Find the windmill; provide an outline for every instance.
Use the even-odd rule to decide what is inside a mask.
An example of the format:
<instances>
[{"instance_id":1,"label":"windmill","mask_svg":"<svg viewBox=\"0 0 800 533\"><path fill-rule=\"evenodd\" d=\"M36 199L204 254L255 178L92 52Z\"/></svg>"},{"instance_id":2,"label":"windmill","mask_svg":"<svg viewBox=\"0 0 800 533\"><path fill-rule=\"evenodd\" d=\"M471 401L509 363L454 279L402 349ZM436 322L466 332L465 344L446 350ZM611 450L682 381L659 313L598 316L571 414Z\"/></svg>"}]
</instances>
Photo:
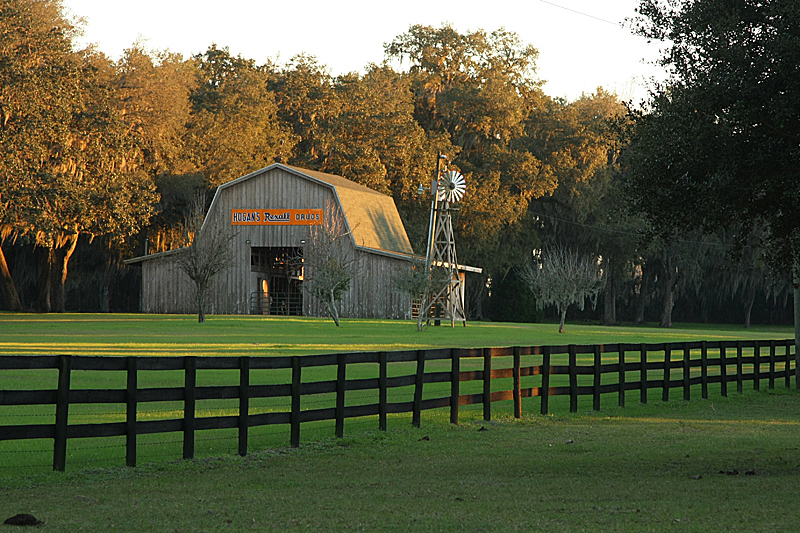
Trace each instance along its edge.
<instances>
[{"instance_id":1,"label":"windmill","mask_svg":"<svg viewBox=\"0 0 800 533\"><path fill-rule=\"evenodd\" d=\"M452 327L457 320L466 325L466 315L464 309L464 287L458 270L458 266L451 212L458 208L453 205L462 199L466 189L464 176L454 170L445 170L440 173L440 161L446 158L440 154L437 160L436 180L432 180L431 191L432 197L431 212L426 259L426 267L431 276L432 284L430 293L420 316L429 316L431 309L444 311L444 319L450 319Z\"/></svg>"}]
</instances>

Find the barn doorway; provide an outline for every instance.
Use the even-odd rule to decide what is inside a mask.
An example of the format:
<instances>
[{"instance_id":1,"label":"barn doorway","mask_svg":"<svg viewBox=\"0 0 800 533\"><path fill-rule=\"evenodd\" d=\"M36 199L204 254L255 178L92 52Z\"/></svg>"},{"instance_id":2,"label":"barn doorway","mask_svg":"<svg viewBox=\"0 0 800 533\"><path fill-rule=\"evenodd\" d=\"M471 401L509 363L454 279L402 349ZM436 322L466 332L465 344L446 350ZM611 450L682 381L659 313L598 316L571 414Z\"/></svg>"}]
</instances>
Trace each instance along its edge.
<instances>
[{"instance_id":1,"label":"barn doorway","mask_svg":"<svg viewBox=\"0 0 800 533\"><path fill-rule=\"evenodd\" d=\"M302 286L304 270L302 248L296 247L251 247L251 272L256 273L258 282L256 289L251 295L251 313L269 315L302 315L303 307Z\"/></svg>"}]
</instances>

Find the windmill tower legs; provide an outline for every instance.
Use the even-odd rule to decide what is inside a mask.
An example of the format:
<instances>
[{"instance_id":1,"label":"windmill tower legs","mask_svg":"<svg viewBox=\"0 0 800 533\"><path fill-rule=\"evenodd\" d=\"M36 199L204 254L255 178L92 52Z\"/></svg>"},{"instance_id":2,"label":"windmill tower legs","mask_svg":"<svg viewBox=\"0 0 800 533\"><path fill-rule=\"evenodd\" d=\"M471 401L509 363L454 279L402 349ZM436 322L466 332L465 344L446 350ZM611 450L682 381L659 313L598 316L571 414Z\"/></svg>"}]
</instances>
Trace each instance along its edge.
<instances>
[{"instance_id":1,"label":"windmill tower legs","mask_svg":"<svg viewBox=\"0 0 800 533\"><path fill-rule=\"evenodd\" d=\"M440 202L436 209L435 224L428 263L432 278L432 291L427 309L441 309L444 313L444 318L450 320L452 327L457 321L466 324L466 314L464 310L464 290L461 278L458 271L458 263L455 245L451 213L449 202Z\"/></svg>"}]
</instances>

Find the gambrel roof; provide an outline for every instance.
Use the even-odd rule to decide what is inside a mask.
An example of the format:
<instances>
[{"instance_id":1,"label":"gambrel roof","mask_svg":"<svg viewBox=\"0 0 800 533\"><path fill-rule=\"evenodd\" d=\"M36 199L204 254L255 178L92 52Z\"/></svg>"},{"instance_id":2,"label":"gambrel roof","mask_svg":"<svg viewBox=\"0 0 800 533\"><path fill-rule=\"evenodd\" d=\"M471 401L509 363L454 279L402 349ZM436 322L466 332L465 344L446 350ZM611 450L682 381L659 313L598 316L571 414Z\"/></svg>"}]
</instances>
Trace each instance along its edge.
<instances>
[{"instance_id":1,"label":"gambrel roof","mask_svg":"<svg viewBox=\"0 0 800 533\"><path fill-rule=\"evenodd\" d=\"M393 198L336 175L276 163L220 186L217 193L225 188L234 186L241 182L269 172L271 170L278 168L302 178L314 181L332 189L339 201L354 239L356 246L377 251L410 255L414 253L395 204Z\"/></svg>"}]
</instances>

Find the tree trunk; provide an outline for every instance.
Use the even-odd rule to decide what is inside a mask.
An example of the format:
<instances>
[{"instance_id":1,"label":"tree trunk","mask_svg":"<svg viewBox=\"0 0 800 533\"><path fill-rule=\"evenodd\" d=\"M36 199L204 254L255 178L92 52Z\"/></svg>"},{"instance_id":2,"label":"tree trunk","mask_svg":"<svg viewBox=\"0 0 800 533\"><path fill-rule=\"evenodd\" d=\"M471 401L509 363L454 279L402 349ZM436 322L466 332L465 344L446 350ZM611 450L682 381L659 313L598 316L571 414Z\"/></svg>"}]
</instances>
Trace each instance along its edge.
<instances>
[{"instance_id":1,"label":"tree trunk","mask_svg":"<svg viewBox=\"0 0 800 533\"><path fill-rule=\"evenodd\" d=\"M647 298L647 294L650 284L648 281L647 276L650 271L646 269L646 265L642 265L642 274L638 283L638 292L634 292L634 324L640 325L645 323L645 310Z\"/></svg>"},{"instance_id":2,"label":"tree trunk","mask_svg":"<svg viewBox=\"0 0 800 533\"><path fill-rule=\"evenodd\" d=\"M668 328L672 328L672 312L674 307L676 287L678 280L678 273L676 268L671 265L668 258L663 260L664 269L663 278L663 305L660 320L659 327Z\"/></svg>"},{"instance_id":3,"label":"tree trunk","mask_svg":"<svg viewBox=\"0 0 800 533\"><path fill-rule=\"evenodd\" d=\"M38 252L41 258L41 270L39 278L39 292L35 308L37 312L43 313L47 313L51 312L51 293L52 271L54 267L55 258L55 254L52 247L41 247Z\"/></svg>"},{"instance_id":4,"label":"tree trunk","mask_svg":"<svg viewBox=\"0 0 800 533\"><path fill-rule=\"evenodd\" d=\"M745 305L745 315L744 328L749 330L751 322L751 312L753 307L756 294L755 287L751 281L746 298Z\"/></svg>"},{"instance_id":5,"label":"tree trunk","mask_svg":"<svg viewBox=\"0 0 800 533\"><path fill-rule=\"evenodd\" d=\"M206 287L197 286L196 300L198 311L198 323L204 323L205 319L205 303Z\"/></svg>"},{"instance_id":6,"label":"tree trunk","mask_svg":"<svg viewBox=\"0 0 800 533\"><path fill-rule=\"evenodd\" d=\"M671 283L665 289L663 305L660 320L659 327L666 328L672 328L672 320L671 315L674 305L674 291L671 286Z\"/></svg>"},{"instance_id":7,"label":"tree trunk","mask_svg":"<svg viewBox=\"0 0 800 533\"><path fill-rule=\"evenodd\" d=\"M68 272L68 263L76 248L78 240L78 234L69 236L66 247L56 248L53 251L54 261L50 272L52 277L50 286L51 290L51 311L61 313L65 312L66 297L65 292L65 284Z\"/></svg>"},{"instance_id":8,"label":"tree trunk","mask_svg":"<svg viewBox=\"0 0 800 533\"><path fill-rule=\"evenodd\" d=\"M334 292L335 291L331 290L330 301L326 301L326 305L330 314L334 321L336 326L339 327L339 321L338 310L336 306L336 302L334 296Z\"/></svg>"},{"instance_id":9,"label":"tree trunk","mask_svg":"<svg viewBox=\"0 0 800 533\"><path fill-rule=\"evenodd\" d=\"M560 318L559 333L564 333L565 318L566 316L567 309L565 308L560 314Z\"/></svg>"},{"instance_id":10,"label":"tree trunk","mask_svg":"<svg viewBox=\"0 0 800 533\"><path fill-rule=\"evenodd\" d=\"M604 292L604 302L603 325L612 326L617 324L616 311L616 277L612 269L608 267L607 274L607 280ZM611 266L607 262L607 266Z\"/></svg>"},{"instance_id":11,"label":"tree trunk","mask_svg":"<svg viewBox=\"0 0 800 533\"><path fill-rule=\"evenodd\" d=\"M2 250L2 246L0 246L0 294L3 298L6 307L9 311L18 312L22 310L21 302L3 252Z\"/></svg>"}]
</instances>

